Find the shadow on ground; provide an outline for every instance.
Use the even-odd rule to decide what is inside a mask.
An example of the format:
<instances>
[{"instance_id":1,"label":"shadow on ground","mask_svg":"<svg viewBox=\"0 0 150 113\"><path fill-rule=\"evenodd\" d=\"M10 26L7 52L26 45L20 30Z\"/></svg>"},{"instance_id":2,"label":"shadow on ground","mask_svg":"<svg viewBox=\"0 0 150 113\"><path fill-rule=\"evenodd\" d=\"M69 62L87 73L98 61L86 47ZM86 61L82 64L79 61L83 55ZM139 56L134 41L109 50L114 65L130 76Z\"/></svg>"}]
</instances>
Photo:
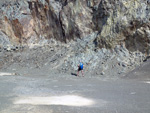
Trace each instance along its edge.
<instances>
[{"instance_id":1,"label":"shadow on ground","mask_svg":"<svg viewBox=\"0 0 150 113\"><path fill-rule=\"evenodd\" d=\"M77 74L75 73L71 73L72 76L77 76Z\"/></svg>"}]
</instances>

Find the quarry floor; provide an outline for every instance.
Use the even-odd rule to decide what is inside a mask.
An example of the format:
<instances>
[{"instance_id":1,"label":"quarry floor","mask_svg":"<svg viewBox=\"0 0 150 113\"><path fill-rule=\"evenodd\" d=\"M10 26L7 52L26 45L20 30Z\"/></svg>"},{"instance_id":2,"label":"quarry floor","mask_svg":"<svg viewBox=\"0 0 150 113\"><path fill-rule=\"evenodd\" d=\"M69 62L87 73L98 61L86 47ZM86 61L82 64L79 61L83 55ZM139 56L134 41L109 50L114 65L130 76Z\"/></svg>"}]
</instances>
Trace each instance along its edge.
<instances>
[{"instance_id":1,"label":"quarry floor","mask_svg":"<svg viewBox=\"0 0 150 113\"><path fill-rule=\"evenodd\" d=\"M133 71L129 73L123 78L118 79L87 76L83 77L78 77L70 74L54 76L48 75L14 75L13 73L5 72L0 72L0 113L149 113L150 109L150 78L150 70L149 69L150 65L150 61L148 61L139 67L138 67Z\"/></svg>"}]
</instances>

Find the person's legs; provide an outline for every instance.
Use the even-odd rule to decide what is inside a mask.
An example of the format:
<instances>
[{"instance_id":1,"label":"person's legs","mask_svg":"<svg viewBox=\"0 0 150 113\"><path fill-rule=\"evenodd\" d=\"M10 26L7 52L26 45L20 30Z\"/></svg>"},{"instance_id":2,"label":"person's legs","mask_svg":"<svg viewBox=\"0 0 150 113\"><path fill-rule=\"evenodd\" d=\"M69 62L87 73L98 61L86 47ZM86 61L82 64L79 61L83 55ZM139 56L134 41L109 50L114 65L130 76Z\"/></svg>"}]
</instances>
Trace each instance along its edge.
<instances>
[{"instance_id":1,"label":"person's legs","mask_svg":"<svg viewBox=\"0 0 150 113\"><path fill-rule=\"evenodd\" d=\"M79 76L79 71L78 69L77 76Z\"/></svg>"},{"instance_id":2,"label":"person's legs","mask_svg":"<svg viewBox=\"0 0 150 113\"><path fill-rule=\"evenodd\" d=\"M77 77L78 76L79 76L80 67L78 67Z\"/></svg>"},{"instance_id":3,"label":"person's legs","mask_svg":"<svg viewBox=\"0 0 150 113\"><path fill-rule=\"evenodd\" d=\"M84 76L83 70L82 69L81 71L83 78Z\"/></svg>"}]
</instances>

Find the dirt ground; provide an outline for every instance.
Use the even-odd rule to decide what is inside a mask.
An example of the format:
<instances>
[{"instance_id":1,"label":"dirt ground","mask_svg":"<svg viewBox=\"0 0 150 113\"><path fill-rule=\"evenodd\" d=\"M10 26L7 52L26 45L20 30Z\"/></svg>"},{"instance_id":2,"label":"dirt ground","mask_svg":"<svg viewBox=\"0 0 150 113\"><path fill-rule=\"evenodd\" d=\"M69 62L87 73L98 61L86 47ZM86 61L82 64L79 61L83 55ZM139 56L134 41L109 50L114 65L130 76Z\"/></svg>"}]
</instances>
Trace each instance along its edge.
<instances>
[{"instance_id":1,"label":"dirt ground","mask_svg":"<svg viewBox=\"0 0 150 113\"><path fill-rule=\"evenodd\" d=\"M149 85L150 81L150 71L149 69L150 65L150 61L149 59L139 66L134 70L128 73L121 76L99 75L94 75L89 71L85 69L85 77L77 77L76 75L77 71L70 67L68 70L63 70L63 66L65 59L67 55L67 48L61 48L61 49L49 47L38 47L38 48L18 50L12 51L4 51L0 52L0 67L0 104L0 113L119 113L149 113L150 99L149 97L150 93L150 89ZM114 70L108 70L113 73Z\"/></svg>"},{"instance_id":2,"label":"dirt ground","mask_svg":"<svg viewBox=\"0 0 150 113\"><path fill-rule=\"evenodd\" d=\"M41 73L36 72L36 74L20 75L15 75L14 73L6 72L0 72L0 113L149 113L150 107L149 109L150 103L150 79L147 78L149 76L142 72L143 70L145 73L145 67L149 66L150 62L148 62L135 71L128 74L125 78L121 79L115 79L95 77L91 76L79 77L69 74L64 74L54 75L50 73L46 75ZM140 77L133 75L134 72L144 77L139 79L138 78ZM132 80L130 77L133 76ZM144 76L147 76L146 79Z\"/></svg>"}]
</instances>

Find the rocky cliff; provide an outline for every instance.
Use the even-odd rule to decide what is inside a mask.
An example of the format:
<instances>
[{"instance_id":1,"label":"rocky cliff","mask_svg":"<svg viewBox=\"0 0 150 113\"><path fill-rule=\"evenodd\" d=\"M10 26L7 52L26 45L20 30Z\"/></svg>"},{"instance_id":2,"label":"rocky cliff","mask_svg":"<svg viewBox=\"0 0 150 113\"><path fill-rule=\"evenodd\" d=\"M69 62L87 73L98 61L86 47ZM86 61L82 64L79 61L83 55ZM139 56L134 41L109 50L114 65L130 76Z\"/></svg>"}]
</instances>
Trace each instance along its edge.
<instances>
[{"instance_id":1,"label":"rocky cliff","mask_svg":"<svg viewBox=\"0 0 150 113\"><path fill-rule=\"evenodd\" d=\"M99 5L99 7L94 16L94 22L96 26L96 28L99 32L99 36L98 40L100 48L101 47L106 47L111 48L116 46L117 44L124 43L129 50L134 51L138 50L142 52L146 52L149 50L150 32L150 1L148 0L102 0L102 1Z\"/></svg>"},{"instance_id":2,"label":"rocky cliff","mask_svg":"<svg viewBox=\"0 0 150 113\"><path fill-rule=\"evenodd\" d=\"M76 66L80 58L87 65L87 69L93 68L93 73L100 74L111 74L112 70L115 70L113 75L122 73L127 72L143 62L144 58L149 55L150 47L150 0L28 0L24 1L14 0L0 0L0 44L1 48L6 48L6 50L10 50L15 47L25 46L29 47L32 45L48 45L49 51L51 51L50 47L51 48L55 48L57 50L52 54L56 55L55 59L57 66L61 70L76 69ZM50 55L49 59L53 57ZM41 64L42 60L38 62ZM1 64L5 64L4 62Z\"/></svg>"},{"instance_id":3,"label":"rocky cliff","mask_svg":"<svg viewBox=\"0 0 150 113\"><path fill-rule=\"evenodd\" d=\"M39 0L17 1L19 0L13 1L9 1L7 0L3 2L2 3L0 11L2 16L1 16L0 20L1 26L0 31L1 29L1 36L6 38L2 40L7 40L9 39L11 43L18 44L26 44L43 42L48 43L48 39L53 38L62 42L66 42L73 39L78 38L82 38L89 34L93 32L92 11L92 9L88 7L88 1L84 1L76 0L72 1L66 0L67 1L55 0Z\"/></svg>"}]
</instances>

